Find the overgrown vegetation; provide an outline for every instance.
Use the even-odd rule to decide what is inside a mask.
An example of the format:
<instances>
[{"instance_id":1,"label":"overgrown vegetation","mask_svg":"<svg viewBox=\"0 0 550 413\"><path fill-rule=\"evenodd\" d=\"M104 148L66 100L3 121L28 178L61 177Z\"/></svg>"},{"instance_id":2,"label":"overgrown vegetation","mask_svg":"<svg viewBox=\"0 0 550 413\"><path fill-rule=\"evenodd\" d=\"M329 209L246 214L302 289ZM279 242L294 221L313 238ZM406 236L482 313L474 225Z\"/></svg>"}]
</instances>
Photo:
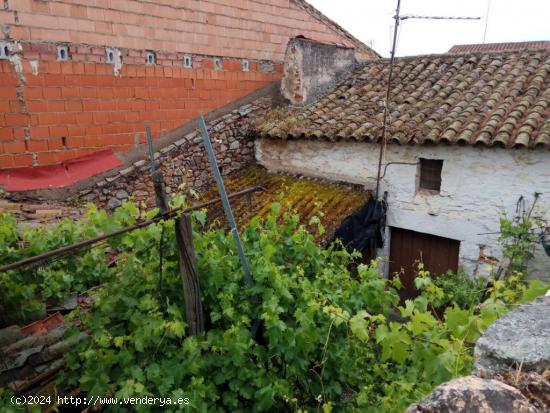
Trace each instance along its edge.
<instances>
[{"instance_id":1,"label":"overgrown vegetation","mask_svg":"<svg viewBox=\"0 0 550 413\"><path fill-rule=\"evenodd\" d=\"M335 248L321 249L294 214L283 213L277 203L266 220L254 219L242 235L256 284L253 289L247 288L230 233L205 227L203 211L194 214L194 236L204 306L208 320L206 334L187 338L172 222L157 224L110 240L110 255L97 248L32 271L13 271L1 275L1 297L12 319L32 316L16 311L24 306L103 283L92 311L71 314L80 318L91 339L80 344L66 357L68 370L60 378L67 384L78 386L90 396L189 398L190 405L171 408L195 411L401 412L441 382L471 372L473 345L487 326L514 306L543 293L549 288L538 281L527 282L519 271L483 286L458 275L454 281L433 280L420 264L416 283L421 295L399 307L398 285L381 277L375 263L357 266L357 276L347 270L356 256ZM19 239L10 217L2 217L1 259L10 261L133 223L143 216L133 204L127 202L112 217L92 207L85 222L66 221L57 228L28 231ZM163 225L166 229L163 246L163 279L160 285L158 248ZM254 340L250 332L255 317L262 321L261 338ZM133 405L131 411L159 410L147 405ZM106 258L116 252L116 263L108 268ZM119 411L128 406L111 405L108 411ZM400 321L389 315L397 307ZM253 304L252 296L258 295L260 304Z\"/></svg>"},{"instance_id":2,"label":"overgrown vegetation","mask_svg":"<svg viewBox=\"0 0 550 413\"><path fill-rule=\"evenodd\" d=\"M59 258L54 258L35 266L28 266L22 269L0 273L0 327L15 323L25 323L44 316L46 304L60 301L72 292L83 292L92 287L98 286L113 278L117 270L108 267L108 249L101 247L76 251ZM142 213L131 203L127 203L110 216L104 211L91 206L85 219L78 221L65 219L57 225L28 229L19 234L15 217L9 214L0 214L0 264L5 264L39 254L133 224L139 218L151 218L156 212ZM135 234L130 235L118 241L110 241L106 244L112 252L129 250L143 242L148 242L147 231L158 232L158 227L150 227ZM141 245L142 249L150 245Z\"/></svg>"}]
</instances>

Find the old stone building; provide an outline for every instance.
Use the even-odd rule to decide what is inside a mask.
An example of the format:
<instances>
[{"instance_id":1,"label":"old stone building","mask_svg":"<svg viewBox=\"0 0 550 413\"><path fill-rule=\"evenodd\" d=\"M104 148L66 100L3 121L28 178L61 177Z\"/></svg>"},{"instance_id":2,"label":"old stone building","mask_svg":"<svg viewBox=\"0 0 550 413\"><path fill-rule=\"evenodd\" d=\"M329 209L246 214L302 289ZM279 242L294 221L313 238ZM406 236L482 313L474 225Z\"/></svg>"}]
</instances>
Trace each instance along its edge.
<instances>
[{"instance_id":1,"label":"old stone building","mask_svg":"<svg viewBox=\"0 0 550 413\"><path fill-rule=\"evenodd\" d=\"M56 164L107 149L122 153L144 142L144 121L151 122L154 136L169 131L202 113L206 113L281 78L284 52L289 39L298 36L354 48L357 59L377 58L375 53L303 0L212 0L206 1L184 0L143 1L139 0L4 0L0 17L0 168L33 167ZM97 155L92 174L108 169L114 164Z\"/></svg>"},{"instance_id":2,"label":"old stone building","mask_svg":"<svg viewBox=\"0 0 550 413\"><path fill-rule=\"evenodd\" d=\"M498 233L501 213L514 214L520 198L529 204L537 197L536 212L541 219L549 220L547 189L550 185L550 123L550 59L548 49L521 48L517 50L407 57L397 59L391 93L388 134L381 165L380 194L386 193L389 204L385 247L378 251L388 275L405 267L411 276L407 282L412 294L412 264L421 257L433 272L442 273L449 269L483 274L500 256ZM376 185L388 61L376 57L362 62L358 59L364 50L297 37L273 59L286 59L277 71L283 78L209 112L207 118L214 146L224 176L255 162L271 170L359 185L372 190ZM59 202L92 202L112 209L130 196L151 206L154 201L145 147L129 144L126 152L110 158L108 166L102 171L94 158L79 160L76 166L71 161L59 166L54 175L68 178L55 189L36 185L42 176L18 174L17 170L0 171L0 182L8 199L47 199ZM154 127L156 158L164 174L168 192L176 192L181 184L208 190L213 178L193 119L173 128L184 117L170 125L170 130ZM548 258L539 244L531 264L534 275L547 278ZM137 142L143 142L143 121L135 121ZM90 171L92 176L82 178L78 168ZM109 72L108 78L118 83L121 78ZM144 67L146 72L159 69L158 65ZM196 67L192 73L206 73L203 68ZM133 66L123 64L121 74ZM152 110L149 114L164 113L162 109ZM132 102L147 100L131 98Z\"/></svg>"},{"instance_id":3,"label":"old stone building","mask_svg":"<svg viewBox=\"0 0 550 413\"><path fill-rule=\"evenodd\" d=\"M389 108L389 125L381 166L380 195L387 191L388 215L387 241L379 254L385 264L386 274L406 269L406 288L414 289L413 261L422 258L429 269L439 274L451 269L483 274L495 259L500 259L499 222L504 211L510 217L516 216L524 203L527 212L536 198L534 213L546 223L550 220L550 55L549 49L522 50L404 57L396 59ZM256 142L256 160L269 169L359 184L371 189L377 186L384 104L389 66L388 59L361 63L334 88L304 107L298 97L287 109L271 112L259 131L260 138ZM547 279L550 258L538 244L531 265L533 275ZM292 89L292 84L306 84L298 77L282 81ZM314 82L308 84L313 88L324 86Z\"/></svg>"}]
</instances>

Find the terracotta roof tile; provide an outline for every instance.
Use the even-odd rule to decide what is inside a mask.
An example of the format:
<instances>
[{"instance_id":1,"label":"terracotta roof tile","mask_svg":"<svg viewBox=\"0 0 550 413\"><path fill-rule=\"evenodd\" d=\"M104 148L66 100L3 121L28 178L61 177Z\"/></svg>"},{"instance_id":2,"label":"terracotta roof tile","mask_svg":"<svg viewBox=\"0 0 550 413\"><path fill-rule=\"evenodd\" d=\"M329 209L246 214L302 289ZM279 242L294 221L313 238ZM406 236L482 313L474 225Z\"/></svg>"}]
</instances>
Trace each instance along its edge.
<instances>
[{"instance_id":1,"label":"terracotta roof tile","mask_svg":"<svg viewBox=\"0 0 550 413\"><path fill-rule=\"evenodd\" d=\"M398 58L395 62L391 93L388 141L402 144L413 143L443 143L511 147L550 148L550 50L544 51L525 51L517 53L495 53L455 55L439 55ZM274 118L268 116L259 129L262 136L282 139L293 138L370 141L380 140L385 93L389 64L388 60L369 62L361 66L334 90L307 107L290 109Z\"/></svg>"},{"instance_id":2,"label":"terracotta roof tile","mask_svg":"<svg viewBox=\"0 0 550 413\"><path fill-rule=\"evenodd\" d=\"M68 321L63 317L61 312L65 313L79 306L82 310L87 311L93 300L86 294L79 296L70 297L58 306L58 310L45 318L31 323L23 327L14 325L0 329L0 386L9 388L17 394L34 395L50 395L52 404L56 404L56 396L70 390L57 386L51 389L50 384L54 382L56 375L64 366L64 354L79 341L87 338L86 333L82 332L66 337L66 332L70 327L80 325L78 320ZM48 307L48 312L55 310Z\"/></svg>"}]
</instances>

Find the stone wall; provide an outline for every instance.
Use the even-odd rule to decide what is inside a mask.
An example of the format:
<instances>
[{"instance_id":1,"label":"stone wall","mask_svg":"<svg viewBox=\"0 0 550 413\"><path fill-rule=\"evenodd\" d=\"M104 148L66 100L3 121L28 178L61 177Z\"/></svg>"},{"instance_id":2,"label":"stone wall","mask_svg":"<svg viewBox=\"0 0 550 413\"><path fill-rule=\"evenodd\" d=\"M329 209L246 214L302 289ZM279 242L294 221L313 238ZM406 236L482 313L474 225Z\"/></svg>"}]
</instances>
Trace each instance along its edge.
<instances>
[{"instance_id":1,"label":"stone wall","mask_svg":"<svg viewBox=\"0 0 550 413\"><path fill-rule=\"evenodd\" d=\"M534 413L550 412L550 336L550 323L546 317L550 308L550 297L545 296L523 305L505 315L492 324L477 342L475 348L476 370L474 375L456 379L439 386L422 401L409 407L405 413L445 413L449 412L464 413L480 412L489 413L517 412Z\"/></svg>"},{"instance_id":2,"label":"stone wall","mask_svg":"<svg viewBox=\"0 0 550 413\"><path fill-rule=\"evenodd\" d=\"M240 107L208 124L210 136L222 175L238 170L254 159L254 140L251 132L258 116L263 116L271 106L271 98L262 97L249 104ZM210 186L213 181L213 176L200 135L197 131L189 133L155 153L156 162L164 174L167 194L176 192L182 184L199 190ZM152 185L149 160L145 156L126 168L106 177L88 188L79 192L76 200L84 202L92 202L96 205L113 209L130 196L139 203L143 202L149 207L155 207L154 189Z\"/></svg>"}]
</instances>

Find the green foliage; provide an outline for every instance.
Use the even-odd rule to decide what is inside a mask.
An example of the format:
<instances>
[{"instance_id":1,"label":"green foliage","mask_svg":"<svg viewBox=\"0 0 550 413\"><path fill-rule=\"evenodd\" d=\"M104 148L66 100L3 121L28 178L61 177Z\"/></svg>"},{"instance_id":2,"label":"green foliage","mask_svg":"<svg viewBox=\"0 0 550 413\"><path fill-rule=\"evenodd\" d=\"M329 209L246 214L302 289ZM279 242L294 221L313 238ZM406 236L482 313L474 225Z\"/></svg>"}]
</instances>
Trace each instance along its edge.
<instances>
[{"instance_id":1,"label":"green foliage","mask_svg":"<svg viewBox=\"0 0 550 413\"><path fill-rule=\"evenodd\" d=\"M351 332L377 355L363 367L367 385L362 388L357 397L357 402L361 412L403 412L408 405L424 396L435 386L454 377L470 374L473 360L473 348L476 341L492 322L511 309L513 305L528 301L548 291L549 285L538 281L520 284L517 280L511 279L499 282L487 291L489 298L481 303L464 308L454 304L445 306L442 317L432 310L432 299L441 300L447 293L431 278L429 273L421 268L420 275L416 282L421 294L413 300L408 300L399 309L402 322L393 322L380 315L373 316L360 312L348 318L348 322ZM366 331L374 332L367 336Z\"/></svg>"},{"instance_id":2,"label":"green foliage","mask_svg":"<svg viewBox=\"0 0 550 413\"><path fill-rule=\"evenodd\" d=\"M107 256L113 256L119 252L150 247L142 243L152 241L143 238L142 233L148 231L160 234L158 228L150 228L123 235L116 240L109 241L108 248L87 248L69 253L57 258L48 260L42 263L0 273L0 309L0 327L15 323L25 323L44 316L46 302L53 304L65 298L72 292L79 293L112 279L114 272L108 266ZM37 228L29 228L18 231L14 216L7 214L0 214L0 264L6 264L37 255L81 240L86 239L133 224L139 218L150 217L156 211L141 214L133 203L126 203L111 216L104 211L91 206L84 219L78 221L65 219L55 226L44 226Z\"/></svg>"},{"instance_id":3,"label":"green foliage","mask_svg":"<svg viewBox=\"0 0 550 413\"><path fill-rule=\"evenodd\" d=\"M91 395L171 395L182 388L196 411L267 411L277 409L330 409L331 403L338 406L343 387L356 388L365 380L358 368L342 369L343 365L355 366L364 350L345 325L337 326L324 306L337 306L348 314L366 310L385 315L397 301L396 291L385 291L386 286L375 267L362 267L357 278L350 277L347 267L352 258L346 251L319 249L311 235L298 225L297 215L280 215L278 205L274 205L273 213L266 221L254 220L242 235L256 285L252 290L247 288L231 236L219 230L195 231L194 238L200 275L203 302L209 321L208 333L195 337L185 337L182 296L172 231L166 231L163 293L159 296L157 287L158 259L133 253L119 255L115 282L108 283L99 293L99 299L93 312L79 316L93 338L68 357L68 365L74 372L65 378L70 384L77 384ZM262 321L262 337L259 343L253 340L250 332L252 320L257 317ZM253 305L253 295L259 296L260 305ZM149 408L134 406L137 411ZM195 220L195 230L201 225Z\"/></svg>"},{"instance_id":4,"label":"green foliage","mask_svg":"<svg viewBox=\"0 0 550 413\"><path fill-rule=\"evenodd\" d=\"M455 273L450 271L432 279L433 285L441 290L440 297L434 297L430 300L430 304L435 308L444 308L450 305L456 305L461 308L465 309L474 307L482 302L489 284L488 278L480 277L471 277L464 272Z\"/></svg>"},{"instance_id":5,"label":"green foliage","mask_svg":"<svg viewBox=\"0 0 550 413\"><path fill-rule=\"evenodd\" d=\"M506 277L514 275L524 276L527 270L528 261L534 256L534 248L537 241L537 236L535 230L544 227L544 221L533 215L536 202L536 197L529 211L523 210L519 207L522 203L518 201L518 212L515 217L509 218L506 214L502 214L500 221L500 234L499 238L502 248L502 254L505 260L504 264L496 271L496 278Z\"/></svg>"},{"instance_id":6,"label":"green foliage","mask_svg":"<svg viewBox=\"0 0 550 413\"><path fill-rule=\"evenodd\" d=\"M42 410L38 404L28 404L24 403L25 399L21 398L16 399L16 395L11 390L0 387L0 412L5 413L40 413Z\"/></svg>"},{"instance_id":7,"label":"green foliage","mask_svg":"<svg viewBox=\"0 0 550 413\"><path fill-rule=\"evenodd\" d=\"M189 397L190 406L164 407L168 412L183 409L198 411L400 412L445 380L471 371L473 345L488 325L514 305L544 293L549 287L512 276L494 283L485 293L486 301L469 292L478 285L457 274L455 283L432 279L422 267L416 283L421 295L398 306L397 286L380 276L376 263L357 266L356 276L348 270L357 256L335 248L321 249L295 216L281 213L281 205L275 204L266 220L254 219L241 235L256 285L248 289L230 233L205 227L204 213L198 212L193 215L194 240L208 332L188 338L172 221L164 222L109 240L108 253L97 247L54 264L34 278L30 298L16 297L21 303L57 297L103 283L91 312L73 312L91 338L74 347L66 357L68 372L60 377L66 384L78 386L90 396L141 397ZM85 222L66 222L59 228L25 232L19 240L10 217L0 226L3 239L0 249L20 258L41 246L19 248L19 243L45 245L44 250L131 224L147 215L138 211L132 203L125 203L112 217L92 207ZM160 286L158 246L164 228L162 290ZM256 342L250 332L254 318L261 320L261 337ZM12 272L1 282L18 285L25 273ZM134 405L132 411L143 412L155 410L152 406ZM110 405L108 411L124 411L128 406ZM107 258L116 255L116 263L108 268ZM184 198L176 198L179 206Z\"/></svg>"}]
</instances>

